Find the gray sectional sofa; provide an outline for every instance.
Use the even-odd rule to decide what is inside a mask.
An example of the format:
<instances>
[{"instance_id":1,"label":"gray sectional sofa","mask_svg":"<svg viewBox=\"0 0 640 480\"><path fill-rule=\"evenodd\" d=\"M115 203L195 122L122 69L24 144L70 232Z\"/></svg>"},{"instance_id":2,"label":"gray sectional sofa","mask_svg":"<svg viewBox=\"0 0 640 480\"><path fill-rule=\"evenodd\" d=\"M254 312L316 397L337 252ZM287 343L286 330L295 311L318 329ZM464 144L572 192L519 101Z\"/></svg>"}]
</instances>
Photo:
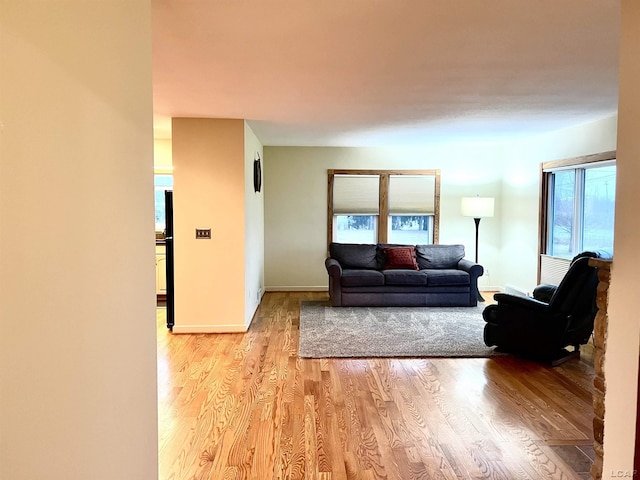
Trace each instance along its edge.
<instances>
[{"instance_id":1,"label":"gray sectional sofa","mask_svg":"<svg viewBox=\"0 0 640 480\"><path fill-rule=\"evenodd\" d=\"M465 252L463 245L424 245L354 244L331 243L325 264L329 277L329 292L332 306L476 306L478 299L477 279L484 273L482 266L464 258Z\"/></svg>"}]
</instances>

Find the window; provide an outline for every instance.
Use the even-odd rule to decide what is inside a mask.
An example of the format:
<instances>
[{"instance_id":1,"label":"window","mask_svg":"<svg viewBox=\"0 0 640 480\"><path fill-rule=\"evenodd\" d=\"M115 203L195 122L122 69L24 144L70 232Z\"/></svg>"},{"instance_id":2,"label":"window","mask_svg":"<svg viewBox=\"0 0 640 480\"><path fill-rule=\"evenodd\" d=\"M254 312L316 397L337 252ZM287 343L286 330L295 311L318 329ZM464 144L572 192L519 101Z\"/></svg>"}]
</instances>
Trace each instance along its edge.
<instances>
[{"instance_id":1,"label":"window","mask_svg":"<svg viewBox=\"0 0 640 480\"><path fill-rule=\"evenodd\" d=\"M164 191L173 189L173 176L169 174L155 174L154 177L155 212L155 228L156 232L163 232L165 228L165 206Z\"/></svg>"},{"instance_id":2,"label":"window","mask_svg":"<svg viewBox=\"0 0 640 480\"><path fill-rule=\"evenodd\" d=\"M616 171L615 156L611 159L573 165L562 165L556 168L543 166L543 188L548 192L543 202L543 214L546 219L546 238L542 238L543 244L542 253L550 256L570 259L582 251L589 250L604 250L613 253L613 232L614 224Z\"/></svg>"},{"instance_id":3,"label":"window","mask_svg":"<svg viewBox=\"0 0 640 480\"><path fill-rule=\"evenodd\" d=\"M586 169L584 172L585 178L583 201L584 218L582 224L582 250L606 250L613 253L613 245L615 202L616 168L615 164L607 167Z\"/></svg>"},{"instance_id":4,"label":"window","mask_svg":"<svg viewBox=\"0 0 640 480\"><path fill-rule=\"evenodd\" d=\"M380 243L421 244L438 243L439 193L440 178L439 170L423 170L417 171L329 170L329 206L328 241L347 243Z\"/></svg>"},{"instance_id":5,"label":"window","mask_svg":"<svg viewBox=\"0 0 640 480\"><path fill-rule=\"evenodd\" d=\"M376 243L378 226L379 206L379 175L342 175L338 174L333 178L333 221L334 241L344 243Z\"/></svg>"},{"instance_id":6,"label":"window","mask_svg":"<svg viewBox=\"0 0 640 480\"><path fill-rule=\"evenodd\" d=\"M435 210L435 184L433 176L427 175L389 175L389 221L388 242L403 244L433 244L433 221Z\"/></svg>"},{"instance_id":7,"label":"window","mask_svg":"<svg viewBox=\"0 0 640 480\"><path fill-rule=\"evenodd\" d=\"M377 237L377 216L371 215L335 215L335 241L342 243L365 243L367 244L376 243Z\"/></svg>"},{"instance_id":8,"label":"window","mask_svg":"<svg viewBox=\"0 0 640 480\"><path fill-rule=\"evenodd\" d=\"M575 194L575 170L568 170L552 173L552 186L550 202L551 208L550 249L549 253L554 256L566 257L570 257L574 249L574 234L575 204L574 206Z\"/></svg>"},{"instance_id":9,"label":"window","mask_svg":"<svg viewBox=\"0 0 640 480\"><path fill-rule=\"evenodd\" d=\"M433 215L392 215L391 218L388 239L388 243L394 243L410 245L433 244Z\"/></svg>"}]
</instances>

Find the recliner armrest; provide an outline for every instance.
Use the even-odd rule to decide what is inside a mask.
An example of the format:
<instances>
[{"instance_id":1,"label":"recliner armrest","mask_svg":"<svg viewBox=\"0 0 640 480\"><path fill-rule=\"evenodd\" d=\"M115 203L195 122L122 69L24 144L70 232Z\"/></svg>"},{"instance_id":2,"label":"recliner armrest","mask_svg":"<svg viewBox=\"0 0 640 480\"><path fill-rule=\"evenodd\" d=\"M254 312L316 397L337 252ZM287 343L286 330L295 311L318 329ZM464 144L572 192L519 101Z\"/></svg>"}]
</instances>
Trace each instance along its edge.
<instances>
[{"instance_id":1,"label":"recliner armrest","mask_svg":"<svg viewBox=\"0 0 640 480\"><path fill-rule=\"evenodd\" d=\"M542 284L538 286L533 290L533 298L542 302L549 303L552 297L557 289L557 285L546 284Z\"/></svg>"},{"instance_id":2,"label":"recliner armrest","mask_svg":"<svg viewBox=\"0 0 640 480\"><path fill-rule=\"evenodd\" d=\"M497 293L494 295L494 299L498 304L498 306L505 305L520 307L536 311L544 311L549 309L549 305L546 303L530 297L526 297L517 295L513 295L505 293Z\"/></svg>"}]
</instances>

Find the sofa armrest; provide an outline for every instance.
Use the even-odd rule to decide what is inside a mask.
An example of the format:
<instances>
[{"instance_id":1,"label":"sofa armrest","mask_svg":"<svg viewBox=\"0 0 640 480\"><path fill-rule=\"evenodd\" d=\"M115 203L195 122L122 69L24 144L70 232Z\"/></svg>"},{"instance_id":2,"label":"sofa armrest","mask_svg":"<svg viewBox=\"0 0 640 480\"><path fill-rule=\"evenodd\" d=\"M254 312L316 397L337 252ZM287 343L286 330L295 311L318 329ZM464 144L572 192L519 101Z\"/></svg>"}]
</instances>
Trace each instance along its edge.
<instances>
[{"instance_id":1,"label":"sofa armrest","mask_svg":"<svg viewBox=\"0 0 640 480\"><path fill-rule=\"evenodd\" d=\"M328 289L329 287L329 294L332 306L341 306L341 282L342 268L339 262L335 258L328 257L325 261L325 266L329 276Z\"/></svg>"},{"instance_id":2,"label":"sofa armrest","mask_svg":"<svg viewBox=\"0 0 640 480\"><path fill-rule=\"evenodd\" d=\"M478 278L483 275L484 271L483 266L472 261L462 258L464 259L458 260L457 269L467 272L469 274L470 282L469 301L468 306L476 306L478 301L482 299L478 287Z\"/></svg>"},{"instance_id":3,"label":"sofa armrest","mask_svg":"<svg viewBox=\"0 0 640 480\"><path fill-rule=\"evenodd\" d=\"M342 275L342 268L340 264L336 259L330 257L325 260L325 266L328 273L331 276L338 278Z\"/></svg>"},{"instance_id":4,"label":"sofa armrest","mask_svg":"<svg viewBox=\"0 0 640 480\"><path fill-rule=\"evenodd\" d=\"M461 259L458 263L457 268L466 272L470 274L470 276L477 278L483 275L484 271L483 266L472 261L465 259Z\"/></svg>"}]
</instances>

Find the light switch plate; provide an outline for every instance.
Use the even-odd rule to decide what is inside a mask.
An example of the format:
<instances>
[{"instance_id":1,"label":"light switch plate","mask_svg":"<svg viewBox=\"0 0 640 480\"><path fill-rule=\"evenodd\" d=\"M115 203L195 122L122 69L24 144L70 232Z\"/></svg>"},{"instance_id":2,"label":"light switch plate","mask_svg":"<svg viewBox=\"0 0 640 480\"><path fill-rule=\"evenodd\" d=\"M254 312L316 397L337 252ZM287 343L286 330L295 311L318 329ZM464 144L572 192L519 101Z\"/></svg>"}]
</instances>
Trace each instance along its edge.
<instances>
[{"instance_id":1,"label":"light switch plate","mask_svg":"<svg viewBox=\"0 0 640 480\"><path fill-rule=\"evenodd\" d=\"M211 229L202 229L196 228L195 231L195 238L198 239L211 239Z\"/></svg>"}]
</instances>

